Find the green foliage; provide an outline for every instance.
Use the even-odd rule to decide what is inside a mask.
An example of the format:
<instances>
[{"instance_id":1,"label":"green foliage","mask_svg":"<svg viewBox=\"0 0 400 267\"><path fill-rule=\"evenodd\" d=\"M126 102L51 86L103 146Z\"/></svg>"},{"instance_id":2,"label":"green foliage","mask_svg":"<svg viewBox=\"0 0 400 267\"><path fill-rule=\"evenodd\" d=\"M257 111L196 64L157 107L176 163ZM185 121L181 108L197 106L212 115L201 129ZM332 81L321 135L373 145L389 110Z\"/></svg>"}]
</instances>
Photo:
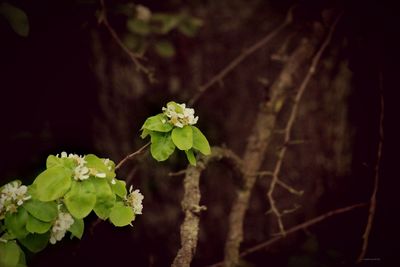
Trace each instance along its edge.
<instances>
[{"instance_id":1,"label":"green foliage","mask_svg":"<svg viewBox=\"0 0 400 267\"><path fill-rule=\"evenodd\" d=\"M72 181L71 178L72 174L71 170L59 165L57 166L53 166L49 168L40 174L35 180L33 184L36 186L36 192L38 199L45 202L48 201L52 201L60 198L64 196L66 192L70 189Z\"/></svg>"},{"instance_id":2,"label":"green foliage","mask_svg":"<svg viewBox=\"0 0 400 267\"><path fill-rule=\"evenodd\" d=\"M197 127L193 126L191 126L193 133L193 148L199 150L202 154L207 155L211 154L211 151L210 146L208 141L204 135Z\"/></svg>"},{"instance_id":3,"label":"green foliage","mask_svg":"<svg viewBox=\"0 0 400 267\"><path fill-rule=\"evenodd\" d=\"M10 213L6 215L4 222L5 226L10 234L18 238L24 238L27 234L28 236L28 232L26 228L26 224L29 216L27 211L23 208L19 208L17 212L15 213Z\"/></svg>"},{"instance_id":4,"label":"green foliage","mask_svg":"<svg viewBox=\"0 0 400 267\"><path fill-rule=\"evenodd\" d=\"M63 152L60 157L51 155L46 160L46 169L38 175L32 184L28 187L23 185L17 180L0 187L1 204L0 209L0 246L1 266L25 266L25 258L18 244L22 245L35 254L44 249L49 242L53 244L62 239L67 231L71 232L71 237L81 238L84 231L84 219L93 210L99 218L104 220L109 219L115 225L120 227L131 224L135 217L135 213L141 214L143 196L137 191L135 196L128 194L125 181L116 179L114 162L108 159L103 159L91 154L84 156L80 156ZM139 205L135 197L141 197Z\"/></svg>"},{"instance_id":5,"label":"green foliage","mask_svg":"<svg viewBox=\"0 0 400 267\"><path fill-rule=\"evenodd\" d=\"M205 155L209 155L211 152L210 146L208 141L204 135L198 128L193 125L197 122L197 117L194 117L194 110L188 108L183 104L178 104L172 101L167 103L167 107L162 109L164 112L148 118L146 120L141 128L142 132L141 137L146 138L149 134L151 137L151 146L150 150L152 157L158 161L165 161L172 155L176 148L185 152L187 158L190 164L196 166L196 158L194 152L199 152Z\"/></svg>"},{"instance_id":6,"label":"green foliage","mask_svg":"<svg viewBox=\"0 0 400 267\"><path fill-rule=\"evenodd\" d=\"M26 266L25 263L25 257L23 252L20 248L16 243L15 241L10 241L6 242L0 242L0 266L3 267L19 267Z\"/></svg>"},{"instance_id":7,"label":"green foliage","mask_svg":"<svg viewBox=\"0 0 400 267\"><path fill-rule=\"evenodd\" d=\"M196 166L196 159L195 157L192 149L188 150L185 150L185 153L188 160L191 165Z\"/></svg>"},{"instance_id":8,"label":"green foliage","mask_svg":"<svg viewBox=\"0 0 400 267\"><path fill-rule=\"evenodd\" d=\"M102 179L93 179L92 182L94 186L96 197L96 201L95 205L93 209L97 216L103 220L108 218L112 208L114 206L116 198L115 194L112 189L110 185L106 180ZM123 188L125 188L125 186L123 183Z\"/></svg>"},{"instance_id":9,"label":"green foliage","mask_svg":"<svg viewBox=\"0 0 400 267\"><path fill-rule=\"evenodd\" d=\"M74 181L72 183L71 190L66 194L64 198L64 202L69 212L76 218L81 219L87 216L93 209L96 203L96 195L94 185L90 181L84 180L86 181L78 181L80 182Z\"/></svg>"},{"instance_id":10,"label":"green foliage","mask_svg":"<svg viewBox=\"0 0 400 267\"><path fill-rule=\"evenodd\" d=\"M46 222L50 222L54 220L57 216L58 212L57 204L54 202L43 202L36 199L31 199L29 200L23 204L23 206L28 212L31 215L35 218L42 221Z\"/></svg>"},{"instance_id":11,"label":"green foliage","mask_svg":"<svg viewBox=\"0 0 400 267\"><path fill-rule=\"evenodd\" d=\"M161 132L168 132L172 130L173 129L173 125L166 123L164 122L166 122L168 118L163 114L158 114L158 115L150 117L147 119L142 127L142 130L145 129L150 132L150 131Z\"/></svg>"},{"instance_id":12,"label":"green foliage","mask_svg":"<svg viewBox=\"0 0 400 267\"><path fill-rule=\"evenodd\" d=\"M114 185L112 182L111 187L111 188L114 193L121 198L122 198L126 197L127 193L126 185L125 181L119 180L115 180L115 181Z\"/></svg>"},{"instance_id":13,"label":"green foliage","mask_svg":"<svg viewBox=\"0 0 400 267\"><path fill-rule=\"evenodd\" d=\"M49 231L45 233L41 234L28 234L25 238L19 239L18 240L22 245L32 252L35 253L42 251L47 245L49 240L50 235Z\"/></svg>"},{"instance_id":14,"label":"green foliage","mask_svg":"<svg viewBox=\"0 0 400 267\"><path fill-rule=\"evenodd\" d=\"M71 239L74 236L78 238L79 239L81 239L82 236L84 231L84 223L83 219L80 219L74 218L74 222L70 228L68 230L71 234Z\"/></svg>"},{"instance_id":15,"label":"green foliage","mask_svg":"<svg viewBox=\"0 0 400 267\"><path fill-rule=\"evenodd\" d=\"M103 159L91 154L84 156L62 152L60 156L49 155L46 161L46 169L38 175L30 186L21 185L20 181L16 180L0 187L1 204L0 209L0 261L0 266L15 267L26 266L24 254L18 244L22 245L31 252L36 253L44 249L49 243L54 244L62 239L68 230L72 237L82 238L84 231L84 218L94 211L99 218L104 220L108 219L114 226L121 227L129 225L135 220L135 216L142 213L142 204L143 196L139 191L130 189L128 194L125 182L116 178L114 162L108 159ZM211 153L208 141L198 128L194 126L199 118L194 116L194 111L183 104L169 102L163 112L147 119L142 127L141 138L151 137L151 154L157 161L163 161L169 158L176 149L184 151L190 164L196 165L195 151L207 155Z\"/></svg>"},{"instance_id":16,"label":"green foliage","mask_svg":"<svg viewBox=\"0 0 400 267\"><path fill-rule=\"evenodd\" d=\"M179 127L174 128L171 135L173 143L181 150L188 150L192 148L193 144L193 131L191 126L187 125L182 128L177 128Z\"/></svg>"},{"instance_id":17,"label":"green foliage","mask_svg":"<svg viewBox=\"0 0 400 267\"><path fill-rule=\"evenodd\" d=\"M163 161L169 158L170 155L174 152L175 148L175 146L172 140L171 135L170 133L163 133L157 132L153 131L155 132L151 132L151 147L150 149L152 157L158 161Z\"/></svg>"},{"instance_id":18,"label":"green foliage","mask_svg":"<svg viewBox=\"0 0 400 267\"><path fill-rule=\"evenodd\" d=\"M172 13L158 12L154 13L147 7L140 5L136 5L133 3L128 3L124 4L120 4L115 7L116 13L124 15L126 19L126 26L127 32L123 39L125 45L134 52L140 54L145 53L148 48L152 48L160 57L169 58L173 57L176 53L174 44L169 40L168 35L175 31L191 38L195 37L199 29L203 24L201 20L190 15L184 12Z\"/></svg>"},{"instance_id":19,"label":"green foliage","mask_svg":"<svg viewBox=\"0 0 400 267\"><path fill-rule=\"evenodd\" d=\"M160 55L162 57L169 58L174 56L175 54L175 48L171 42L167 40L161 40L157 42L154 45L155 50L159 56Z\"/></svg>"},{"instance_id":20,"label":"green foliage","mask_svg":"<svg viewBox=\"0 0 400 267\"><path fill-rule=\"evenodd\" d=\"M49 231L52 225L51 222L45 222L38 219L30 215L28 218L26 226L26 229L31 233L36 233L41 234L45 233Z\"/></svg>"},{"instance_id":21,"label":"green foliage","mask_svg":"<svg viewBox=\"0 0 400 267\"><path fill-rule=\"evenodd\" d=\"M116 203L112 209L110 215L110 220L115 226L120 227L128 225L134 220L135 216L134 212L133 211L130 207L125 206L124 203L120 202L116 202Z\"/></svg>"},{"instance_id":22,"label":"green foliage","mask_svg":"<svg viewBox=\"0 0 400 267\"><path fill-rule=\"evenodd\" d=\"M2 2L1 4L0 2L0 15L2 16L7 20L14 32L23 37L27 37L29 33L29 23L28 18L25 12L19 8L13 5L6 2Z\"/></svg>"}]
</instances>

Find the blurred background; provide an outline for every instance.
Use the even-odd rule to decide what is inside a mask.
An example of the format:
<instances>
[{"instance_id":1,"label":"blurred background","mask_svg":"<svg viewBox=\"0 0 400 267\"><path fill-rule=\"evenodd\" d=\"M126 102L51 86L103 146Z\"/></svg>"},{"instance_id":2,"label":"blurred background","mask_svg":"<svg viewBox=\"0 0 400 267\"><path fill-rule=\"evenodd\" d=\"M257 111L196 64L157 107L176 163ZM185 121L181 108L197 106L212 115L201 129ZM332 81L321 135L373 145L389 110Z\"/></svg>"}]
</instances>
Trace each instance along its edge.
<instances>
[{"instance_id":1,"label":"blurred background","mask_svg":"<svg viewBox=\"0 0 400 267\"><path fill-rule=\"evenodd\" d=\"M249 57L219 84L213 86L200 97L193 107L200 118L198 124L212 145L225 146L242 156L260 104L268 99L269 89L292 52L304 38L319 45L337 14L344 11L332 41L322 58L303 98L293 132L294 139L303 141L290 147L284 162L282 176L285 182L306 193L300 197L279 188L276 192L276 199L282 209L299 208L283 218L288 228L330 210L369 200L372 189L377 150L380 106L379 101L379 74L383 74L383 85L386 103L394 101L385 90L393 84L387 75L392 58L387 56L390 52L384 41L387 36L394 33L395 18L393 8L381 1L298 1L247 0L190 1L178 0L154 1L105 1L107 19L127 49L146 58L140 62L154 73L154 82L138 70L128 55L113 38L101 19L104 14L100 2L88 0L60 1L7 0L0 3L10 5L25 13L28 23L21 26L4 15L0 17L0 82L1 102L0 177L1 185L16 178L29 185L44 168L46 156L64 151L81 154L93 153L117 162L147 142L139 138L139 129L147 117L159 113L167 101L187 102L196 92L198 87L208 81L246 48L258 41L282 23L290 7L295 4L294 21L269 43ZM133 226L115 229L105 221L88 230L96 217L89 217L86 223L87 230L81 241L66 239L35 255L27 253L28 266L169 266L180 246L179 227L183 217L180 204L182 196L182 176L167 176L186 167L185 156L176 152L167 162L158 163L146 152L119 170L118 175L145 195L143 215L138 217ZM262 250L245 258L243 266L351 266L358 255L367 218L367 208L362 208L333 218L281 241L267 250ZM201 215L198 248L192 266L205 266L221 260L228 227L227 217L236 191L239 175L224 161L210 164L201 177L202 203L209 209ZM387 157L391 150L385 146L377 211L367 256L380 260L362 263L369 266L386 266L394 250L389 247L395 223L386 219L392 216L388 205L395 203L393 187L386 184L390 168ZM258 178L245 221L245 239L241 248L247 248L269 239L277 230L274 217L265 213L270 208L265 196L269 183L269 177ZM282 143L282 138L278 133L271 141L262 170L271 170L276 160L276 154ZM289 106L278 115L277 129L283 128L288 116ZM397 112L388 110L385 122ZM305 72L298 74L298 82L304 76Z\"/></svg>"}]
</instances>

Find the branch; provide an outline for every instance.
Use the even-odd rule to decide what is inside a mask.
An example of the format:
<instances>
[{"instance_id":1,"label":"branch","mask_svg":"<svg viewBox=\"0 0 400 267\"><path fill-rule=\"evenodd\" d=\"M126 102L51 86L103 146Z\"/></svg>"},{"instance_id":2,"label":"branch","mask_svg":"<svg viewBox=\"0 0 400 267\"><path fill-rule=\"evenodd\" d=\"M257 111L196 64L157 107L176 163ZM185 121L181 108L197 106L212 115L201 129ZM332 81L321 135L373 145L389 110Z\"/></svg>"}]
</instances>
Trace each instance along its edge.
<instances>
[{"instance_id":1,"label":"branch","mask_svg":"<svg viewBox=\"0 0 400 267\"><path fill-rule=\"evenodd\" d=\"M383 81L382 74L381 72L379 77L380 97L380 108L379 131L379 140L377 152L377 157L375 167L375 171L374 186L373 191L371 195L370 201L369 212L367 223L363 236L363 242L361 251L357 260L358 263L362 261L365 257L367 250L370 233L371 231L376 209L376 197L378 189L379 177L379 172L383 146L384 136L383 124L384 116L384 109L383 86Z\"/></svg>"},{"instance_id":2,"label":"branch","mask_svg":"<svg viewBox=\"0 0 400 267\"><path fill-rule=\"evenodd\" d=\"M249 56L267 44L287 26L292 23L293 17L293 10L295 6L292 6L289 10L283 23L276 28L271 32L250 47L246 49L229 63L229 64L207 82L199 87L197 93L189 100L188 105L193 106L198 100L204 92L217 83L221 83L225 76L229 74L233 70Z\"/></svg>"},{"instance_id":3,"label":"branch","mask_svg":"<svg viewBox=\"0 0 400 267\"><path fill-rule=\"evenodd\" d=\"M278 77L271 86L271 93L270 100L260 104L260 106L253 128L249 137L243 158L243 171L244 187L238 190L236 198L233 202L229 216L228 236L225 245L225 267L231 267L236 266L239 262L239 248L243 238L243 224L246 211L248 207L250 196L264 159L267 148L274 132L277 114L281 111L283 104L286 100L297 74L309 60L312 56L315 50L314 45L306 39L303 39L298 46L290 56ZM271 174L268 172L260 172L260 173Z\"/></svg>"},{"instance_id":4,"label":"branch","mask_svg":"<svg viewBox=\"0 0 400 267\"><path fill-rule=\"evenodd\" d=\"M305 229L310 227L327 219L333 216L347 212L362 207L366 205L366 202L357 204L338 209L330 211L319 216L315 218L302 223L295 226L291 228L286 230L286 236L280 235L276 236L268 241L263 242L240 253L240 256L243 257L268 247L280 240L283 239L289 235ZM215 267L222 266L224 262L219 262L212 265L206 267Z\"/></svg>"},{"instance_id":5,"label":"branch","mask_svg":"<svg viewBox=\"0 0 400 267\"><path fill-rule=\"evenodd\" d=\"M128 155L124 158L116 165L115 170L118 170L126 161L131 159L137 155L143 152L151 143L152 142L149 142L143 146L136 151Z\"/></svg>"},{"instance_id":6,"label":"branch","mask_svg":"<svg viewBox=\"0 0 400 267\"><path fill-rule=\"evenodd\" d=\"M186 175L183 181L184 189L184 195L181 204L185 217L180 229L181 242L181 246L171 266L174 267L189 267L196 250L199 230L199 215L202 210L206 210L206 206L199 206L201 196L199 186L199 182L202 170L204 170L207 164L213 160L219 160L223 158L229 159L236 164L240 164L240 160L235 153L225 148L213 147L211 156L200 158L196 167L192 166L188 166L186 170L177 173Z\"/></svg>"},{"instance_id":7,"label":"branch","mask_svg":"<svg viewBox=\"0 0 400 267\"><path fill-rule=\"evenodd\" d=\"M134 53L127 48L122 41L118 36L116 32L110 24L107 17L107 11L104 0L100 0L101 8L101 12L100 16L98 20L99 24L103 23L113 38L120 47L130 58L135 65L137 70L144 73L147 77L150 82L153 83L156 81L154 77L154 73L140 62L140 59L142 59L142 56Z\"/></svg>"},{"instance_id":8,"label":"branch","mask_svg":"<svg viewBox=\"0 0 400 267\"><path fill-rule=\"evenodd\" d=\"M185 217L183 222L181 225L180 236L181 234L181 247L178 252L171 266L174 267L189 267L196 250L199 228L199 212L204 208L199 205L201 194L200 196L199 182L202 168L198 167L189 166L186 173L183 183L184 187L184 195L183 199L181 203L183 212L185 213Z\"/></svg>"},{"instance_id":9,"label":"branch","mask_svg":"<svg viewBox=\"0 0 400 267\"><path fill-rule=\"evenodd\" d=\"M295 96L293 106L288 119L286 126L284 130L284 144L289 144L291 140L291 133L298 111L300 102L303 95L312 76L315 72L317 66L323 53L330 42L332 38L333 33L335 30L336 26L342 15L341 13L333 23L327 36L319 49L312 60L312 62L305 77L302 82ZM288 146L284 145L278 154L278 159L275 165L269 189L267 193L267 197L269 201L271 207L271 211L275 216L278 222L279 230L282 235L286 235L282 219L282 215L276 206L275 201L273 197L273 193L277 184L279 183L279 177L284 158L287 151Z\"/></svg>"}]
</instances>

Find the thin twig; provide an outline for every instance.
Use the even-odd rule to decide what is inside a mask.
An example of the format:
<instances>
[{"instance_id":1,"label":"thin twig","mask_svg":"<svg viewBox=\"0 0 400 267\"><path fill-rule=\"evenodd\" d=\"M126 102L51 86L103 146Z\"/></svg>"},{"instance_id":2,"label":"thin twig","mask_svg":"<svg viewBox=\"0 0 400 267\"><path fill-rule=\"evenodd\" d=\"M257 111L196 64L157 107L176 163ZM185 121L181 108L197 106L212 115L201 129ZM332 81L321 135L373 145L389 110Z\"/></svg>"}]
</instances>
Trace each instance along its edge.
<instances>
[{"instance_id":1,"label":"thin twig","mask_svg":"<svg viewBox=\"0 0 400 267\"><path fill-rule=\"evenodd\" d=\"M199 87L197 93L189 100L188 104L191 106L196 103L203 93L215 84L218 83L222 84L224 78L233 70L243 61L249 56L267 44L287 26L292 23L293 17L293 11L294 7L290 8L283 23L277 27L271 32L250 47L246 49L240 54L235 58L225 67L218 73L214 76L207 82Z\"/></svg>"},{"instance_id":2,"label":"thin twig","mask_svg":"<svg viewBox=\"0 0 400 267\"><path fill-rule=\"evenodd\" d=\"M311 78L314 73L322 55L326 48L329 44L331 40L337 24L341 18L342 14L340 14L336 19L332 25L328 34L321 46L313 58L311 64L305 77L299 87L295 96L293 106L288 119L286 126L284 130L284 144L289 144L291 139L291 133L299 108L299 104L304 93ZM280 212L275 203L273 195L276 186L279 182L279 177L284 158L287 151L287 146L283 146L278 154L278 159L275 165L272 178L267 195L270 205L271 212L275 215L278 224L279 230L282 235L286 235ZM280 185L282 186L282 182Z\"/></svg>"},{"instance_id":3,"label":"thin twig","mask_svg":"<svg viewBox=\"0 0 400 267\"><path fill-rule=\"evenodd\" d=\"M379 172L383 146L384 136L383 124L384 116L384 109L383 86L383 78L381 72L379 76L380 98L380 109L379 132L379 140L377 152L377 157L375 167L374 187L371 196L370 200L369 213L366 227L363 236L363 242L361 251L357 260L358 263L362 261L365 257L367 251L369 238L376 210L376 197L378 189L379 177Z\"/></svg>"},{"instance_id":4,"label":"thin twig","mask_svg":"<svg viewBox=\"0 0 400 267\"><path fill-rule=\"evenodd\" d=\"M259 244L243 251L240 254L241 257L244 257L248 255L270 246L280 240L283 239L289 235L304 229L308 228L329 218L336 215L347 212L362 207L366 205L366 202L357 204L338 209L330 211L319 216L315 218L302 223L290 228L286 230L286 236L278 235L273 238ZM214 267L223 266L222 261L206 267Z\"/></svg>"},{"instance_id":5,"label":"thin twig","mask_svg":"<svg viewBox=\"0 0 400 267\"><path fill-rule=\"evenodd\" d=\"M142 60L142 56L138 54L134 53L127 48L111 25L110 24L107 17L107 11L106 7L105 2L104 0L100 0L101 8L102 8L101 13L99 19L99 23L103 23L113 38L116 42L121 48L130 58L135 65L137 69L139 72L143 72L147 77L150 82L153 83L156 81L154 77L154 73L148 68L143 65L140 61L141 58Z\"/></svg>"},{"instance_id":6,"label":"thin twig","mask_svg":"<svg viewBox=\"0 0 400 267\"><path fill-rule=\"evenodd\" d=\"M118 170L126 161L131 159L137 155L143 152L151 143L152 142L149 142L143 146L136 151L128 155L124 158L116 165L115 170Z\"/></svg>"}]
</instances>

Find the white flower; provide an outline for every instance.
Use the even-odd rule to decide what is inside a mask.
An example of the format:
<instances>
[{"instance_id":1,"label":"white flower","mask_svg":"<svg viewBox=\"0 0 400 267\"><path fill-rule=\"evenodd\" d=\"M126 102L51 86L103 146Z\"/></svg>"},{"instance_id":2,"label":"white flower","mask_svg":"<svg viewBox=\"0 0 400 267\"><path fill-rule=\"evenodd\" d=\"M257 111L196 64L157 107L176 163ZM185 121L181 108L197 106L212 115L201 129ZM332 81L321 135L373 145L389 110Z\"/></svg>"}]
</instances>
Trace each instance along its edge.
<instances>
[{"instance_id":1,"label":"white flower","mask_svg":"<svg viewBox=\"0 0 400 267\"><path fill-rule=\"evenodd\" d=\"M144 21L149 21L152 15L150 9L142 5L137 5L136 8L136 15L137 19Z\"/></svg>"},{"instance_id":2,"label":"white flower","mask_svg":"<svg viewBox=\"0 0 400 267\"><path fill-rule=\"evenodd\" d=\"M28 189L25 185L19 185L21 184L17 181L13 181L5 185L0 193L0 219L4 216L6 212L10 212L13 213L17 212L18 207L22 205L24 201L28 200L32 197L26 193Z\"/></svg>"},{"instance_id":3,"label":"white flower","mask_svg":"<svg viewBox=\"0 0 400 267\"><path fill-rule=\"evenodd\" d=\"M90 175L89 174L89 169L86 167L82 165L78 165L74 170L74 179L77 180L84 180L88 179Z\"/></svg>"},{"instance_id":4,"label":"white flower","mask_svg":"<svg viewBox=\"0 0 400 267\"><path fill-rule=\"evenodd\" d=\"M169 118L169 122L173 125L177 127L182 128L186 125L192 125L196 124L198 120L198 116L194 116L195 111L191 108L186 108L186 104L178 104L174 102L170 102L171 103L168 103L166 109L164 106L162 109L163 113Z\"/></svg>"},{"instance_id":5,"label":"white flower","mask_svg":"<svg viewBox=\"0 0 400 267\"><path fill-rule=\"evenodd\" d=\"M135 214L142 214L143 205L142 204L144 197L140 192L141 191L137 190L131 191L133 190L132 185L129 190L129 193L125 199L125 203L132 208Z\"/></svg>"},{"instance_id":6,"label":"white flower","mask_svg":"<svg viewBox=\"0 0 400 267\"><path fill-rule=\"evenodd\" d=\"M113 165L114 163L110 160L107 158L106 159L102 159L103 161L103 162L109 171L111 171L113 167Z\"/></svg>"},{"instance_id":7,"label":"white flower","mask_svg":"<svg viewBox=\"0 0 400 267\"><path fill-rule=\"evenodd\" d=\"M50 242L51 244L55 244L56 242L61 240L65 235L66 231L71 227L74 222L74 220L70 214L66 212L63 212L59 211L57 219L54 222L51 231Z\"/></svg>"},{"instance_id":8,"label":"white flower","mask_svg":"<svg viewBox=\"0 0 400 267\"><path fill-rule=\"evenodd\" d=\"M73 178L76 180L85 180L89 178L90 176L90 172L89 168L86 167L86 163L87 163L83 156L82 156L75 154L70 153L68 156L66 152L62 152L61 154L61 158L70 158L74 160L74 161L77 165L74 170L73 174Z\"/></svg>"},{"instance_id":9,"label":"white flower","mask_svg":"<svg viewBox=\"0 0 400 267\"><path fill-rule=\"evenodd\" d=\"M105 178L106 177L106 173L96 173L95 176L101 178Z\"/></svg>"}]
</instances>

